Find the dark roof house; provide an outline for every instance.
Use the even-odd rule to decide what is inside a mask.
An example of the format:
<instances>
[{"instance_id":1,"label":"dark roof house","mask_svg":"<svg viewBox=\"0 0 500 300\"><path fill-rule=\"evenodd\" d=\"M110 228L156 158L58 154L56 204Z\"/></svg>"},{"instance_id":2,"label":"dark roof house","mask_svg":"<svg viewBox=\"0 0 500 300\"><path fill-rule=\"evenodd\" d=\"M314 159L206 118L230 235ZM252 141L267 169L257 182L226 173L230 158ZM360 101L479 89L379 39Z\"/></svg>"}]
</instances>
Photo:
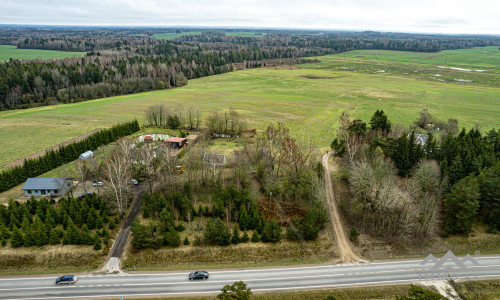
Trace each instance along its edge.
<instances>
[{"instance_id":1,"label":"dark roof house","mask_svg":"<svg viewBox=\"0 0 500 300\"><path fill-rule=\"evenodd\" d=\"M186 138L172 137L167 139L164 142L168 147L176 149L179 149L183 147L187 144L187 140Z\"/></svg>"}]
</instances>

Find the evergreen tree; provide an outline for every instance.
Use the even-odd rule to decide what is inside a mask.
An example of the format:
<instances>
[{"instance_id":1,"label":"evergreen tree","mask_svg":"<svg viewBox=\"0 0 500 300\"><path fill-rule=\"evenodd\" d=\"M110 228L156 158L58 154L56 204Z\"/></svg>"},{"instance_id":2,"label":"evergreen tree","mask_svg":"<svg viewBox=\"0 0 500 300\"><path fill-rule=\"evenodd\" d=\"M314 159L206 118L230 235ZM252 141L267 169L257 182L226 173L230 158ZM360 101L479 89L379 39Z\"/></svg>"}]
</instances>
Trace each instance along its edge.
<instances>
[{"instance_id":1,"label":"evergreen tree","mask_svg":"<svg viewBox=\"0 0 500 300\"><path fill-rule=\"evenodd\" d=\"M240 208L239 217L238 221L240 229L243 230L243 231L248 229L249 227L250 220L246 209L244 204Z\"/></svg>"},{"instance_id":2,"label":"evergreen tree","mask_svg":"<svg viewBox=\"0 0 500 300\"><path fill-rule=\"evenodd\" d=\"M5 225L4 223L0 223L0 240L8 240L11 236L8 229Z\"/></svg>"},{"instance_id":3,"label":"evergreen tree","mask_svg":"<svg viewBox=\"0 0 500 300\"><path fill-rule=\"evenodd\" d=\"M35 245L36 243L35 236L31 225L28 220L26 216L24 216L23 220L22 227L24 234L24 245L25 247L29 247Z\"/></svg>"},{"instance_id":4,"label":"evergreen tree","mask_svg":"<svg viewBox=\"0 0 500 300\"><path fill-rule=\"evenodd\" d=\"M100 238L96 239L95 238L94 245L93 249L96 251L98 251L102 249L102 247L101 243Z\"/></svg>"},{"instance_id":5,"label":"evergreen tree","mask_svg":"<svg viewBox=\"0 0 500 300\"><path fill-rule=\"evenodd\" d=\"M235 225L233 229L232 240L231 238L231 243L236 245L236 244L240 243L240 232L237 225Z\"/></svg>"},{"instance_id":6,"label":"evergreen tree","mask_svg":"<svg viewBox=\"0 0 500 300\"><path fill-rule=\"evenodd\" d=\"M255 204L252 209L249 225L247 229L254 229L254 230L258 228L260 223L260 219L257 208L256 209Z\"/></svg>"},{"instance_id":7,"label":"evergreen tree","mask_svg":"<svg viewBox=\"0 0 500 300\"><path fill-rule=\"evenodd\" d=\"M247 232L245 231L242 237L241 236L241 241L242 243L246 243L249 242L250 239Z\"/></svg>"},{"instance_id":8,"label":"evergreen tree","mask_svg":"<svg viewBox=\"0 0 500 300\"><path fill-rule=\"evenodd\" d=\"M73 222L71 218L68 219L67 233L66 231L67 236L67 240L69 244L74 244L76 245L81 244L81 233Z\"/></svg>"},{"instance_id":9,"label":"evergreen tree","mask_svg":"<svg viewBox=\"0 0 500 300\"><path fill-rule=\"evenodd\" d=\"M34 220L33 227L33 232L35 240L35 244L40 247L49 243L49 236L46 229L45 225L42 222L38 215L36 215Z\"/></svg>"},{"instance_id":10,"label":"evergreen tree","mask_svg":"<svg viewBox=\"0 0 500 300\"><path fill-rule=\"evenodd\" d=\"M189 245L190 243L190 242L187 236L186 236L183 243L185 245Z\"/></svg>"},{"instance_id":11,"label":"evergreen tree","mask_svg":"<svg viewBox=\"0 0 500 300\"><path fill-rule=\"evenodd\" d=\"M18 230L15 226L12 232L11 243L12 247L16 248L24 245L24 239L23 235L19 229Z\"/></svg>"},{"instance_id":12,"label":"evergreen tree","mask_svg":"<svg viewBox=\"0 0 500 300\"><path fill-rule=\"evenodd\" d=\"M215 228L217 235L217 245L222 246L228 246L231 242L231 235L230 231L218 217L215 222Z\"/></svg>"},{"instance_id":13,"label":"evergreen tree","mask_svg":"<svg viewBox=\"0 0 500 300\"><path fill-rule=\"evenodd\" d=\"M391 130L391 124L384 112L383 110L377 110L371 118L370 120L370 124L371 130L380 130L384 134L388 134Z\"/></svg>"},{"instance_id":14,"label":"evergreen tree","mask_svg":"<svg viewBox=\"0 0 500 300\"><path fill-rule=\"evenodd\" d=\"M480 195L479 204L480 202L479 216L481 217L482 221L486 223L490 232L495 232L500 230L500 161L496 165L483 171L477 178L479 185Z\"/></svg>"},{"instance_id":15,"label":"evergreen tree","mask_svg":"<svg viewBox=\"0 0 500 300\"><path fill-rule=\"evenodd\" d=\"M266 222L262 231L262 235L261 240L266 243L269 242L275 243L281 240L282 236L282 231L281 227L277 221L275 220L271 220L267 222Z\"/></svg>"},{"instance_id":16,"label":"evergreen tree","mask_svg":"<svg viewBox=\"0 0 500 300\"><path fill-rule=\"evenodd\" d=\"M54 229L50 231L49 244L53 245L60 244L61 240L61 233L59 229Z\"/></svg>"},{"instance_id":17,"label":"evergreen tree","mask_svg":"<svg viewBox=\"0 0 500 300\"><path fill-rule=\"evenodd\" d=\"M444 228L447 233L468 235L471 231L474 220L478 212L480 195L478 182L472 175L459 181L451 187L451 191L445 196L444 205Z\"/></svg>"},{"instance_id":18,"label":"evergreen tree","mask_svg":"<svg viewBox=\"0 0 500 300\"><path fill-rule=\"evenodd\" d=\"M258 233L256 232L258 231L254 231L251 238L251 242L256 243L260 241L260 238Z\"/></svg>"},{"instance_id":19,"label":"evergreen tree","mask_svg":"<svg viewBox=\"0 0 500 300\"><path fill-rule=\"evenodd\" d=\"M86 224L85 223L82 227L80 241L83 244L90 245L94 244L94 240Z\"/></svg>"}]
</instances>

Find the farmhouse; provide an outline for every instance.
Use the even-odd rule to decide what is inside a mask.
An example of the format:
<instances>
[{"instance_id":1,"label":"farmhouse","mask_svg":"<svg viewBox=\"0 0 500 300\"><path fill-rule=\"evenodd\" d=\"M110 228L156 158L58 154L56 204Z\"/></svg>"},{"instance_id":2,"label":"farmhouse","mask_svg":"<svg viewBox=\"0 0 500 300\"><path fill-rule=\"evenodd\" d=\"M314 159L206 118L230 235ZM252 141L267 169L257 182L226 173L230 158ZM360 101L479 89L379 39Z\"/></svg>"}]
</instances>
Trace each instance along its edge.
<instances>
[{"instance_id":1,"label":"farmhouse","mask_svg":"<svg viewBox=\"0 0 500 300\"><path fill-rule=\"evenodd\" d=\"M90 158L94 156L94 153L93 152L89 150L90 151L87 151L83 153L79 156L79 159L85 160Z\"/></svg>"},{"instance_id":2,"label":"farmhouse","mask_svg":"<svg viewBox=\"0 0 500 300\"><path fill-rule=\"evenodd\" d=\"M72 178L28 178L23 187L22 188L26 196L58 196L66 194L72 186Z\"/></svg>"},{"instance_id":3,"label":"farmhouse","mask_svg":"<svg viewBox=\"0 0 500 300\"><path fill-rule=\"evenodd\" d=\"M165 140L164 143L167 147L174 149L180 149L184 147L187 143L187 139L186 138L172 137Z\"/></svg>"}]
</instances>

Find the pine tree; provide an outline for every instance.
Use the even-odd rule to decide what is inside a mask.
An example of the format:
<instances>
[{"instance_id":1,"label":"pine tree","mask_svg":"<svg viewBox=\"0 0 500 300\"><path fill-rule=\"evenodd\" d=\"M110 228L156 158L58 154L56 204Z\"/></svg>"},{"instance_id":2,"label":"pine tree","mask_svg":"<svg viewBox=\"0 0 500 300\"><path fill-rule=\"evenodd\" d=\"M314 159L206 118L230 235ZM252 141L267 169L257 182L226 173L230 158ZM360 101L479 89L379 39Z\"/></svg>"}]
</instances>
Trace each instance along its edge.
<instances>
[{"instance_id":1,"label":"pine tree","mask_svg":"<svg viewBox=\"0 0 500 300\"><path fill-rule=\"evenodd\" d=\"M188 244L189 246L190 242L187 236L186 236L184 240L183 244L187 246Z\"/></svg>"},{"instance_id":2,"label":"pine tree","mask_svg":"<svg viewBox=\"0 0 500 300\"><path fill-rule=\"evenodd\" d=\"M233 232L231 240L231 243L236 245L236 244L240 243L240 232L237 225L234 225Z\"/></svg>"},{"instance_id":3,"label":"pine tree","mask_svg":"<svg viewBox=\"0 0 500 300\"><path fill-rule=\"evenodd\" d=\"M230 231L218 217L215 222L215 230L217 234L217 239L216 237L217 245L222 246L228 246L231 242L231 235Z\"/></svg>"},{"instance_id":4,"label":"pine tree","mask_svg":"<svg viewBox=\"0 0 500 300\"><path fill-rule=\"evenodd\" d=\"M260 238L258 233L256 232L258 231L254 231L251 238L251 242L256 243L260 241Z\"/></svg>"},{"instance_id":5,"label":"pine tree","mask_svg":"<svg viewBox=\"0 0 500 300\"><path fill-rule=\"evenodd\" d=\"M12 248L13 247L16 248L24 245L24 239L23 235L20 230L16 227L15 226L12 232L11 243Z\"/></svg>"},{"instance_id":6,"label":"pine tree","mask_svg":"<svg viewBox=\"0 0 500 300\"><path fill-rule=\"evenodd\" d=\"M383 134L387 134L390 132L391 128L391 124L384 112L383 110L377 110L371 118L370 121L371 130L381 130Z\"/></svg>"},{"instance_id":7,"label":"pine tree","mask_svg":"<svg viewBox=\"0 0 500 300\"><path fill-rule=\"evenodd\" d=\"M179 247L181 243L181 240L179 232L175 230L171 230L165 234L165 240L167 245L173 247Z\"/></svg>"},{"instance_id":8,"label":"pine tree","mask_svg":"<svg viewBox=\"0 0 500 300\"><path fill-rule=\"evenodd\" d=\"M241 236L241 241L242 243L246 243L249 242L250 239L247 232L245 231L242 237Z\"/></svg>"},{"instance_id":9,"label":"pine tree","mask_svg":"<svg viewBox=\"0 0 500 300\"><path fill-rule=\"evenodd\" d=\"M245 205L241 205L240 209L238 222L239 224L240 229L244 231L245 230L249 228L249 224L250 222Z\"/></svg>"},{"instance_id":10,"label":"pine tree","mask_svg":"<svg viewBox=\"0 0 500 300\"><path fill-rule=\"evenodd\" d=\"M36 215L34 220L33 227L33 232L35 240L35 244L40 247L49 243L49 237L45 226L42 222L38 215Z\"/></svg>"},{"instance_id":11,"label":"pine tree","mask_svg":"<svg viewBox=\"0 0 500 300\"><path fill-rule=\"evenodd\" d=\"M59 229L54 229L50 231L49 244L53 245L60 244L61 240L61 233Z\"/></svg>"},{"instance_id":12,"label":"pine tree","mask_svg":"<svg viewBox=\"0 0 500 300\"><path fill-rule=\"evenodd\" d=\"M479 188L479 184L474 176L469 176L459 181L454 185L451 188L450 192L445 196L444 205L444 228L447 233L455 234L453 233L468 235L471 231L474 220L478 213L480 193Z\"/></svg>"},{"instance_id":13,"label":"pine tree","mask_svg":"<svg viewBox=\"0 0 500 300\"><path fill-rule=\"evenodd\" d=\"M276 220L271 220L267 222L266 222L262 231L262 235L261 240L266 243L269 242L275 243L281 240L282 236L282 231L281 227Z\"/></svg>"},{"instance_id":14,"label":"pine tree","mask_svg":"<svg viewBox=\"0 0 500 300\"><path fill-rule=\"evenodd\" d=\"M88 228L86 224L85 224L82 226L80 242L83 244L90 245L91 245L94 243L94 239L92 237Z\"/></svg>"},{"instance_id":15,"label":"pine tree","mask_svg":"<svg viewBox=\"0 0 500 300\"><path fill-rule=\"evenodd\" d=\"M71 218L68 219L67 233L66 231L67 236L67 240L69 244L77 244L75 245L81 244L81 233L73 222Z\"/></svg>"},{"instance_id":16,"label":"pine tree","mask_svg":"<svg viewBox=\"0 0 500 300\"><path fill-rule=\"evenodd\" d=\"M96 236L94 239L94 245L93 249L96 251L98 251L102 249L101 240L100 238Z\"/></svg>"}]
</instances>

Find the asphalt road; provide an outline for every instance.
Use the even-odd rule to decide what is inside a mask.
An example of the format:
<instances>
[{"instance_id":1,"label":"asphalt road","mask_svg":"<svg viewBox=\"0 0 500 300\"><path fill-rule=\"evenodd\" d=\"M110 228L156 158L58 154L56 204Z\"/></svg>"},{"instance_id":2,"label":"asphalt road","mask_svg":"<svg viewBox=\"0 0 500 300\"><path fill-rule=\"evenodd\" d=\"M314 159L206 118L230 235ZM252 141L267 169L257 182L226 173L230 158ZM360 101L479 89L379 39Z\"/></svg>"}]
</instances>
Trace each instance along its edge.
<instances>
[{"instance_id":1,"label":"asphalt road","mask_svg":"<svg viewBox=\"0 0 500 300\"><path fill-rule=\"evenodd\" d=\"M223 286L242 279L254 292L324 288L371 285L407 283L417 282L426 278L436 280L449 274L460 279L468 277L472 279L480 279L500 277L500 255L490 257L476 257L477 265L467 262L465 268L459 268L453 262L449 261L438 270L430 270L435 261L424 266L420 265L423 260L403 261L395 261L375 263L343 265L332 265L280 268L272 268L210 271L210 276L209 280L188 281L188 272L172 273L156 273L109 275L81 275L74 285L55 286L55 276L23 278L0 278L0 299L11 299L98 298L108 297L133 296L137 297L144 296L162 295L217 294Z\"/></svg>"}]
</instances>

